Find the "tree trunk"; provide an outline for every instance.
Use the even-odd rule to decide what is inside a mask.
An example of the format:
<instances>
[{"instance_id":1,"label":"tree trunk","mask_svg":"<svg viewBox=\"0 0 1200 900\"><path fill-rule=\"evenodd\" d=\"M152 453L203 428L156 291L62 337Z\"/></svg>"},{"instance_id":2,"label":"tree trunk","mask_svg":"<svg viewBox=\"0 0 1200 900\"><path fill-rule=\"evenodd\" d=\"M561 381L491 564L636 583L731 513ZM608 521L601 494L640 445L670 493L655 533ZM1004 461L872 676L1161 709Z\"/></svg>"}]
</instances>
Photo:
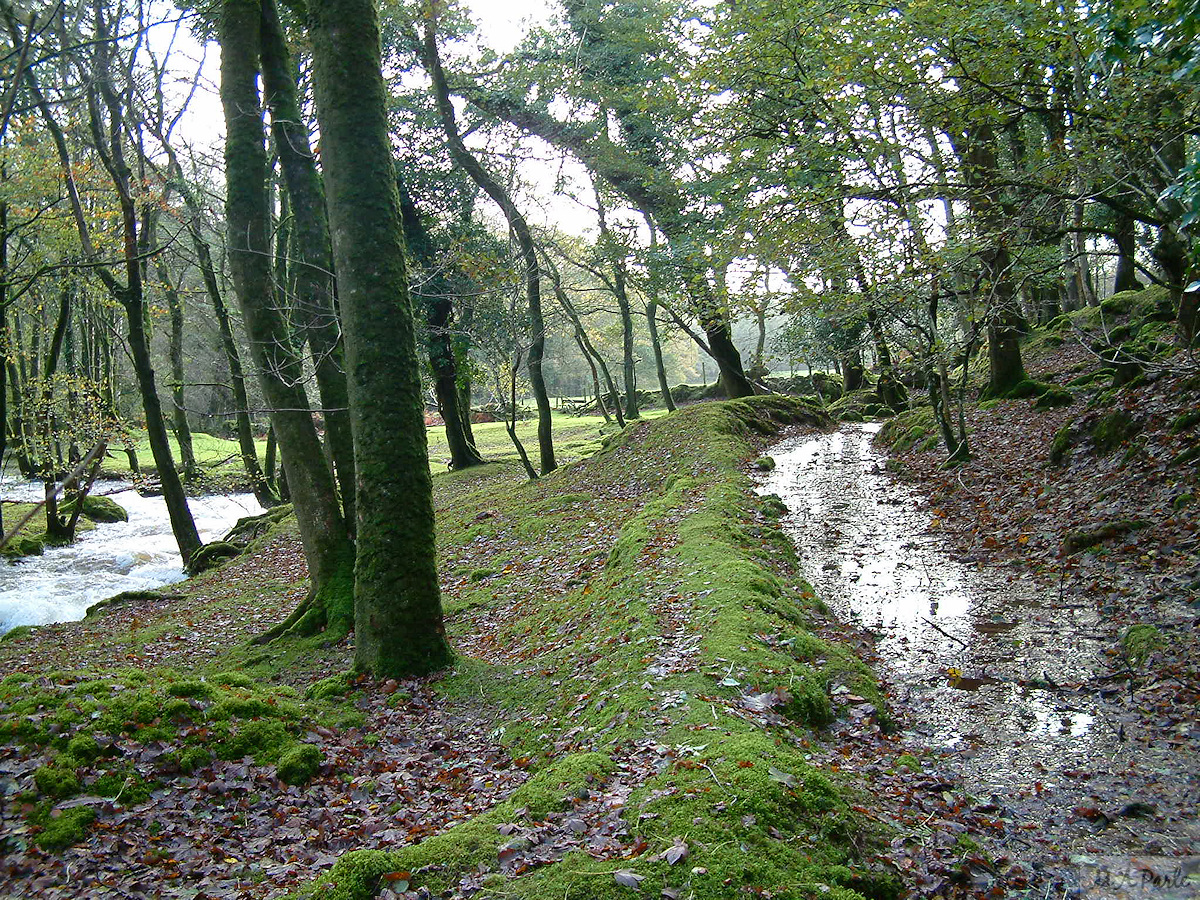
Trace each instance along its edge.
<instances>
[{"instance_id":1,"label":"tree trunk","mask_svg":"<svg viewBox=\"0 0 1200 900\"><path fill-rule=\"evenodd\" d=\"M903 385L896 377L889 347L877 313L872 309L867 312L867 321L873 337L880 374L876 389L881 401L894 410L901 410L907 402L907 393Z\"/></svg>"},{"instance_id":2,"label":"tree trunk","mask_svg":"<svg viewBox=\"0 0 1200 900\"><path fill-rule=\"evenodd\" d=\"M625 419L640 419L636 379L636 362L634 348L633 321L630 304L625 286L625 279L622 266L615 266L614 279L615 290L622 326L623 376L626 394L625 407Z\"/></svg>"},{"instance_id":3,"label":"tree trunk","mask_svg":"<svg viewBox=\"0 0 1200 900\"><path fill-rule=\"evenodd\" d=\"M653 299L647 302L645 311L652 350L654 355L655 368L664 405L668 412L673 412L676 408L669 385L664 363L660 338L658 333L657 312L658 305L657 300Z\"/></svg>"},{"instance_id":4,"label":"tree trunk","mask_svg":"<svg viewBox=\"0 0 1200 900\"><path fill-rule=\"evenodd\" d=\"M293 220L290 245L295 249L288 268L293 289L292 305L311 352L325 424L325 440L332 458L348 531L353 535L355 526L355 487L353 439L349 422L348 393L341 333L335 303L335 281L324 192L309 145L307 128L299 106L295 78L275 0L262 0L261 56L264 99L270 111L274 141L290 203Z\"/></svg>"},{"instance_id":5,"label":"tree trunk","mask_svg":"<svg viewBox=\"0 0 1200 900\"><path fill-rule=\"evenodd\" d=\"M183 342L184 318L182 300L172 281L166 266L160 257L156 262L160 282L167 298L170 317L170 332L169 357L171 369L172 421L177 444L179 447L185 481L198 478L199 470L196 462L185 400L185 376Z\"/></svg>"},{"instance_id":6,"label":"tree trunk","mask_svg":"<svg viewBox=\"0 0 1200 900\"><path fill-rule=\"evenodd\" d=\"M356 665L379 676L406 677L433 671L450 663L453 656L445 635L435 560L434 515L415 327L406 278L402 228L387 117L387 96L381 72L380 37L372 0L310 0L309 8L316 97L330 222L343 319L357 475L358 535L355 581Z\"/></svg>"},{"instance_id":7,"label":"tree trunk","mask_svg":"<svg viewBox=\"0 0 1200 900\"><path fill-rule=\"evenodd\" d=\"M1114 293L1142 290L1143 286L1136 276L1136 222L1130 215L1118 214L1116 226L1112 235L1117 251L1117 262L1114 283Z\"/></svg>"},{"instance_id":8,"label":"tree trunk","mask_svg":"<svg viewBox=\"0 0 1200 900\"><path fill-rule=\"evenodd\" d=\"M530 339L527 361L530 383L538 412L538 432L540 471L544 476L557 467L553 445L551 407L542 371L545 343L545 325L541 307L540 286L540 271L536 249L526 219L503 188L466 148L458 131L448 86L442 68L436 41L436 22L431 20L426 23L426 30L423 46L423 62L432 80L435 99L450 152L454 160L501 209L516 239L521 252L530 320Z\"/></svg>"},{"instance_id":9,"label":"tree trunk","mask_svg":"<svg viewBox=\"0 0 1200 900\"><path fill-rule=\"evenodd\" d=\"M460 406L458 375L453 337L453 300L450 282L439 265L432 237L421 218L419 211L409 197L402 181L399 177L397 181L403 228L408 248L415 262L428 272L426 283L428 287L422 299L426 312L429 359L434 378L434 389L444 426L451 457L450 468L460 470L485 462L473 442L468 440L464 420L469 418L469 409L464 413Z\"/></svg>"},{"instance_id":10,"label":"tree trunk","mask_svg":"<svg viewBox=\"0 0 1200 900\"><path fill-rule=\"evenodd\" d=\"M603 398L596 364L592 357L587 350L577 328L574 336L578 347L591 372L594 393L598 410L601 414L606 424L611 424L612 417Z\"/></svg>"},{"instance_id":11,"label":"tree trunk","mask_svg":"<svg viewBox=\"0 0 1200 900\"><path fill-rule=\"evenodd\" d=\"M226 121L226 180L230 270L260 380L279 442L313 588L306 605L312 608L312 617L305 620L305 628L326 623L336 629L349 628L353 622L350 575L354 552L302 385L302 364L288 343L288 328L277 300L272 276L263 113L257 89L260 13L259 0L224 0L221 22L221 95Z\"/></svg>"},{"instance_id":12,"label":"tree trunk","mask_svg":"<svg viewBox=\"0 0 1200 900\"><path fill-rule=\"evenodd\" d=\"M217 321L222 347L229 370L234 403L236 433L244 469L257 500L266 509L279 503L272 484L264 476L258 460L241 357L233 334L232 325L218 282L207 245L198 233L193 233L193 243L196 249L205 286Z\"/></svg>"}]
</instances>

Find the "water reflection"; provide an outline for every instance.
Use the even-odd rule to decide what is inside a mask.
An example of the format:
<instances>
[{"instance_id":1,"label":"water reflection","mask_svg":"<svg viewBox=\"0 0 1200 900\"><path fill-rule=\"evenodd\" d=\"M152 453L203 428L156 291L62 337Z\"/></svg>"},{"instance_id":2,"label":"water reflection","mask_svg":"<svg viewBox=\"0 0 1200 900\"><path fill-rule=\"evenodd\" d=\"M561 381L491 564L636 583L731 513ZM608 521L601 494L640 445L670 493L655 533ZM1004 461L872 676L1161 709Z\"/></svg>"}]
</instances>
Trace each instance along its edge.
<instances>
[{"instance_id":1,"label":"water reflection","mask_svg":"<svg viewBox=\"0 0 1200 900\"><path fill-rule=\"evenodd\" d=\"M1030 738L1081 748L1095 718L1089 713L1068 708L1054 691L1032 689L1049 671L1060 684L1085 677L1084 654L1065 653L1052 634L1035 631L1019 611L1034 587L1016 576L1000 581L952 558L929 526L936 515L925 500L885 473L884 458L870 443L879 426L847 424L833 434L794 436L769 450L777 464L758 491L777 494L789 508L783 524L796 545L807 580L840 617L864 626L877 635L878 669L896 695L906 695L919 712L913 726L930 744L949 748L982 741L1016 745Z\"/></svg>"}]
</instances>

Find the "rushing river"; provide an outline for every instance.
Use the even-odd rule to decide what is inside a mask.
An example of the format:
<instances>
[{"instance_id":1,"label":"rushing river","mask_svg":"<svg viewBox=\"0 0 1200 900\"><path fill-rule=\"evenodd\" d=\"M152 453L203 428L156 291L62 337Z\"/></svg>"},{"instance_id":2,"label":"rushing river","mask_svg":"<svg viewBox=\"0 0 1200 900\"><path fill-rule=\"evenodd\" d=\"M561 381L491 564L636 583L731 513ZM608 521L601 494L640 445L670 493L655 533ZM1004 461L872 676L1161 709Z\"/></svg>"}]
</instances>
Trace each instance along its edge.
<instances>
[{"instance_id":1,"label":"rushing river","mask_svg":"<svg viewBox=\"0 0 1200 900\"><path fill-rule=\"evenodd\" d=\"M0 634L18 626L82 619L89 605L123 591L154 588L184 579L185 575L162 497L144 497L129 488L115 490L101 481L94 492L109 496L129 512L128 523L100 523L92 530L80 533L78 540L68 547L47 548L44 555L24 558L11 563L0 562ZM190 498L189 504L203 541L221 538L240 518L263 512L251 493ZM25 482L0 482L0 497L34 503L44 495L41 485ZM6 514L6 526L14 524Z\"/></svg>"}]
</instances>

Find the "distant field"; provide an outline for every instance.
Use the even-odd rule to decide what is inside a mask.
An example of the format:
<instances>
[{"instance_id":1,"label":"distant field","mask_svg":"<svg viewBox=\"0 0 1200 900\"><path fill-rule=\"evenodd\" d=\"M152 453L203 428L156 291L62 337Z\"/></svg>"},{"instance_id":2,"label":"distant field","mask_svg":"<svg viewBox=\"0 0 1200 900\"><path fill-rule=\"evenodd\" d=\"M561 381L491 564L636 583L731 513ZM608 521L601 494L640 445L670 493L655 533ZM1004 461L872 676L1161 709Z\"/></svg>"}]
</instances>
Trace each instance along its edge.
<instances>
[{"instance_id":1,"label":"distant field","mask_svg":"<svg viewBox=\"0 0 1200 900\"><path fill-rule=\"evenodd\" d=\"M193 448L207 486L211 488L238 484L245 479L237 442L194 431ZM556 456L561 464L588 456L597 449L603 434L604 420L598 416L576 416L555 410L553 417ZM502 422L473 424L473 430L480 453L490 461L516 461L518 456ZM433 472L445 471L450 456L443 425L428 428L430 465ZM105 478L127 478L131 475L126 454L120 445L111 445L101 469ZM517 432L532 460L537 458L536 418L518 421ZM134 443L140 466L145 474L156 470L145 432L134 432ZM255 441L260 461L265 457L266 440ZM179 459L178 447L173 435L170 439L173 454L177 464ZM664 415L664 410L650 410L644 414L647 419Z\"/></svg>"}]
</instances>

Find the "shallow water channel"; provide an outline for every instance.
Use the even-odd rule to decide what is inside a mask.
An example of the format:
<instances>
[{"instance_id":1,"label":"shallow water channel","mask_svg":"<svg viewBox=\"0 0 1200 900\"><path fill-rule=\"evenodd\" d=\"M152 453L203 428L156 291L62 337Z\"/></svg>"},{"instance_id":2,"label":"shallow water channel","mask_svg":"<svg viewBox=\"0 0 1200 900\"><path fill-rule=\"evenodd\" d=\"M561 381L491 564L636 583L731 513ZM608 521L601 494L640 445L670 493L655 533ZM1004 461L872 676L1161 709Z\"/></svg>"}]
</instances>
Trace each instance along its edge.
<instances>
[{"instance_id":1,"label":"shallow water channel","mask_svg":"<svg viewBox=\"0 0 1200 900\"><path fill-rule=\"evenodd\" d=\"M930 752L963 793L991 803L1026 836L1009 841L1005 852L1029 857L1056 874L1064 897L1200 897L1200 881L1145 884L1146 868L1180 875L1199 870L1195 766L1180 758L1175 732L1158 729L1128 689L1109 680L1103 652L1114 639L1088 598L1064 595L1003 564L958 559L936 528L937 513L923 496L885 470L886 457L871 445L879 425L846 424L834 433L789 437L768 450L777 467L759 479L759 493L778 495L789 509L782 524L796 546L805 576L838 617L875 635L873 664L907 747ZM1130 801L1147 802L1157 811L1152 820L1128 820L1111 811ZM1102 829L1078 817L1079 807L1107 808L1114 825Z\"/></svg>"},{"instance_id":2,"label":"shallow water channel","mask_svg":"<svg viewBox=\"0 0 1200 900\"><path fill-rule=\"evenodd\" d=\"M90 605L122 591L153 588L182 580L185 575L162 497L143 497L130 487L99 483L93 493L104 494L119 503L130 514L128 523L98 523L94 529L81 533L74 545L46 549L44 556L27 557L11 563L0 562L0 634L17 626L80 620ZM206 542L223 536L240 518L263 512L252 494L230 494L189 498L189 504L202 538ZM9 501L38 502L44 494L41 483L0 481L0 496Z\"/></svg>"},{"instance_id":3,"label":"shallow water channel","mask_svg":"<svg viewBox=\"0 0 1200 900\"><path fill-rule=\"evenodd\" d=\"M925 499L886 473L884 456L870 445L879 425L845 424L838 432L790 438L770 450L777 466L759 490L777 494L789 508L783 524L797 546L805 576L841 619L855 622L877 635L878 669L894 695L918 714L909 724L930 747L955 748L980 737L1041 752L1090 753L1097 728L1095 711L1034 685L1076 683L1089 675L1095 647L1085 647L1091 610L1073 610L1073 636L1048 629L1036 588L1027 578L1002 570L984 571L953 558L930 525L933 514Z\"/></svg>"}]
</instances>

